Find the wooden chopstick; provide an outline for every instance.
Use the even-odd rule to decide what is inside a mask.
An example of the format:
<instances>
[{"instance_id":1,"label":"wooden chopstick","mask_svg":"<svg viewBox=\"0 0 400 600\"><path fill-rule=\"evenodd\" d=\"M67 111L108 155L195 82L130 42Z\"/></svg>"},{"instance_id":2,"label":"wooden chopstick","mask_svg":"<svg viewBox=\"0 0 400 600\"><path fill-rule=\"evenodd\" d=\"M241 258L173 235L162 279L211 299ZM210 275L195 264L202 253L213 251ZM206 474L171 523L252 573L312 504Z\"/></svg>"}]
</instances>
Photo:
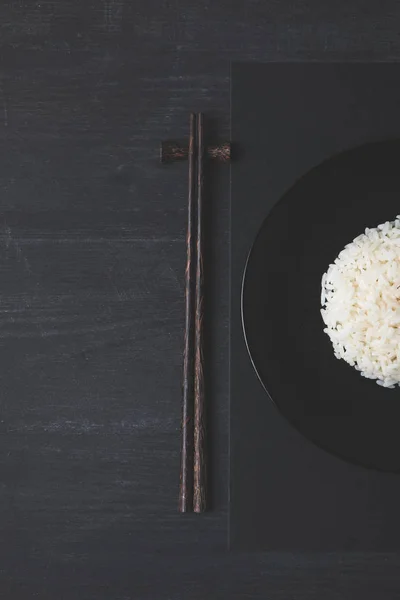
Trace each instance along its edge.
<instances>
[{"instance_id":1,"label":"wooden chopstick","mask_svg":"<svg viewBox=\"0 0 400 600\"><path fill-rule=\"evenodd\" d=\"M197 182L196 178L197 134L197 116L192 112L190 119L189 146L188 151L189 171L188 208L187 241L187 254L185 278L185 326L184 349L183 384L182 428L181 443L181 459L179 505L179 512L189 512L193 510L193 454L194 432L193 416L194 406L194 371L195 349L195 261L196 223L195 199Z\"/></svg>"},{"instance_id":2,"label":"wooden chopstick","mask_svg":"<svg viewBox=\"0 0 400 600\"><path fill-rule=\"evenodd\" d=\"M195 311L195 357L194 380L194 463L193 508L194 512L200 513L206 510L207 504L207 467L206 444L206 426L205 403L203 342L204 292L203 237L203 212L204 190L204 166L205 156L204 133L204 115L200 113L197 118L197 188L196 193L197 207L196 270Z\"/></svg>"}]
</instances>

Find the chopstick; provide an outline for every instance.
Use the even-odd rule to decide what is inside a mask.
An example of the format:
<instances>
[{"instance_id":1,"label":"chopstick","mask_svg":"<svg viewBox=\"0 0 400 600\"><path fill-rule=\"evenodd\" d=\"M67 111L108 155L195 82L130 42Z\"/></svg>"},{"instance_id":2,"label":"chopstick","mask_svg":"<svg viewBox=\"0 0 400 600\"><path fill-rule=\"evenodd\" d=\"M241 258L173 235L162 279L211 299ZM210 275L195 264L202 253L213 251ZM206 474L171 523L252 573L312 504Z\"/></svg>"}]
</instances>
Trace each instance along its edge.
<instances>
[{"instance_id":1,"label":"chopstick","mask_svg":"<svg viewBox=\"0 0 400 600\"><path fill-rule=\"evenodd\" d=\"M182 429L181 440L181 468L180 473L179 512L189 512L193 510L193 455L194 433L193 415L194 407L194 368L195 346L195 278L194 266L196 233L195 197L196 189L196 166L197 146L196 142L197 134L197 116L192 112L190 119L189 146L188 150L189 172L187 242L187 253L185 277L185 325L184 348L183 383Z\"/></svg>"},{"instance_id":2,"label":"chopstick","mask_svg":"<svg viewBox=\"0 0 400 600\"><path fill-rule=\"evenodd\" d=\"M203 352L204 282L203 255L203 216L205 148L204 143L204 115L191 113L190 118L190 125L188 155L189 163L188 214L187 239L187 253L185 279L185 328L184 351L181 455L180 487L179 498L179 511L201 513L206 509L207 501L206 427Z\"/></svg>"},{"instance_id":3,"label":"chopstick","mask_svg":"<svg viewBox=\"0 0 400 600\"><path fill-rule=\"evenodd\" d=\"M195 319L195 348L194 403L194 456L193 511L199 513L205 511L207 506L207 471L206 438L205 394L204 383L203 340L204 294L203 242L203 215L205 150L204 141L204 115L200 113L197 119L197 188L196 192L197 208L196 257Z\"/></svg>"}]
</instances>

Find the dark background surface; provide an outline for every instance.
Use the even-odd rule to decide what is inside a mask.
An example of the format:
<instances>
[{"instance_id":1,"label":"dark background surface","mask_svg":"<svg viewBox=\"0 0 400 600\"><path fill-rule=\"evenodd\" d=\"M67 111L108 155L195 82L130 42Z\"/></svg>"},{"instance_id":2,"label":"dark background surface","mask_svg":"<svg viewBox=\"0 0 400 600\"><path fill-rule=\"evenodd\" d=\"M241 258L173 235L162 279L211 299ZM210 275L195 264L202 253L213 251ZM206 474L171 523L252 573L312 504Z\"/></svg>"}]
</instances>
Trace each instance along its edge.
<instances>
[{"instance_id":1,"label":"dark background surface","mask_svg":"<svg viewBox=\"0 0 400 600\"><path fill-rule=\"evenodd\" d=\"M160 167L157 160L159 139L186 135L189 110L204 110L217 121L221 137L229 134L229 60L383 60L400 58L400 8L396 2L356 2L326 7L319 1L186 2L102 0L14 1L0 5L1 120L0 125L1 246L0 263L1 410L0 465L0 595L8 600L29 598L79 600L273 599L400 598L400 557L396 554L311 554L279 553L236 555L226 553L228 446L228 312L229 172L221 167L214 187L210 244L216 258L208 302L214 316L210 339L212 370L209 392L213 405L213 511L204 516L181 516L176 513L179 439L186 183L186 166Z\"/></svg>"}]
</instances>

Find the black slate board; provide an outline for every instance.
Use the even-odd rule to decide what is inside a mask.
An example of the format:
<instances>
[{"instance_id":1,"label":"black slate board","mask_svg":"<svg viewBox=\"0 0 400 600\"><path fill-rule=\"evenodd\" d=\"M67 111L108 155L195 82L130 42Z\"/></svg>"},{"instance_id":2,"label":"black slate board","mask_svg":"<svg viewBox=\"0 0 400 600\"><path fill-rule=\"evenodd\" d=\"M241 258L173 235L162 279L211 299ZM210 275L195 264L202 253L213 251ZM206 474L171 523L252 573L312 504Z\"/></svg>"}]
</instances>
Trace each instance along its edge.
<instances>
[{"instance_id":1,"label":"black slate board","mask_svg":"<svg viewBox=\"0 0 400 600\"><path fill-rule=\"evenodd\" d=\"M345 462L316 447L292 428L276 410L258 381L247 353L241 324L240 299L243 272L247 256L258 230L267 214L285 192L299 177L330 156L363 143L400 137L400 64L357 63L349 64L237 64L232 67L232 138L237 146L240 159L232 166L231 236L231 420L230 543L232 547L275 550L378 551L398 550L400 546L400 476L366 469Z\"/></svg>"}]
</instances>

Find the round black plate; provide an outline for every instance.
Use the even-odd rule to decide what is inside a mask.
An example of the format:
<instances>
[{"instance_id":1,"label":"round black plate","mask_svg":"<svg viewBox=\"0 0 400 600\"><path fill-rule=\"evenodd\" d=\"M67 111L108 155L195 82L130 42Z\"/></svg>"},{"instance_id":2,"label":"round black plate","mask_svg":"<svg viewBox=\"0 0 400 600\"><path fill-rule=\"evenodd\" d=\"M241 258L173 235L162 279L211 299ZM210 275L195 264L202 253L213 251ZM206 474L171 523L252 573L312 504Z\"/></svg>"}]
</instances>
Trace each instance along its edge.
<instances>
[{"instance_id":1,"label":"round black plate","mask_svg":"<svg viewBox=\"0 0 400 600\"><path fill-rule=\"evenodd\" d=\"M385 389L364 378L354 368L335 358L320 315L320 290L322 274L344 246L365 230L366 226L373 227L400 214L400 140L365 145L340 154L316 167L295 184L274 207L262 225L249 256L243 280L242 307L245 336L253 364L262 383L281 413L305 436L321 447L356 464L387 471L400 471L400 389Z\"/></svg>"}]
</instances>

